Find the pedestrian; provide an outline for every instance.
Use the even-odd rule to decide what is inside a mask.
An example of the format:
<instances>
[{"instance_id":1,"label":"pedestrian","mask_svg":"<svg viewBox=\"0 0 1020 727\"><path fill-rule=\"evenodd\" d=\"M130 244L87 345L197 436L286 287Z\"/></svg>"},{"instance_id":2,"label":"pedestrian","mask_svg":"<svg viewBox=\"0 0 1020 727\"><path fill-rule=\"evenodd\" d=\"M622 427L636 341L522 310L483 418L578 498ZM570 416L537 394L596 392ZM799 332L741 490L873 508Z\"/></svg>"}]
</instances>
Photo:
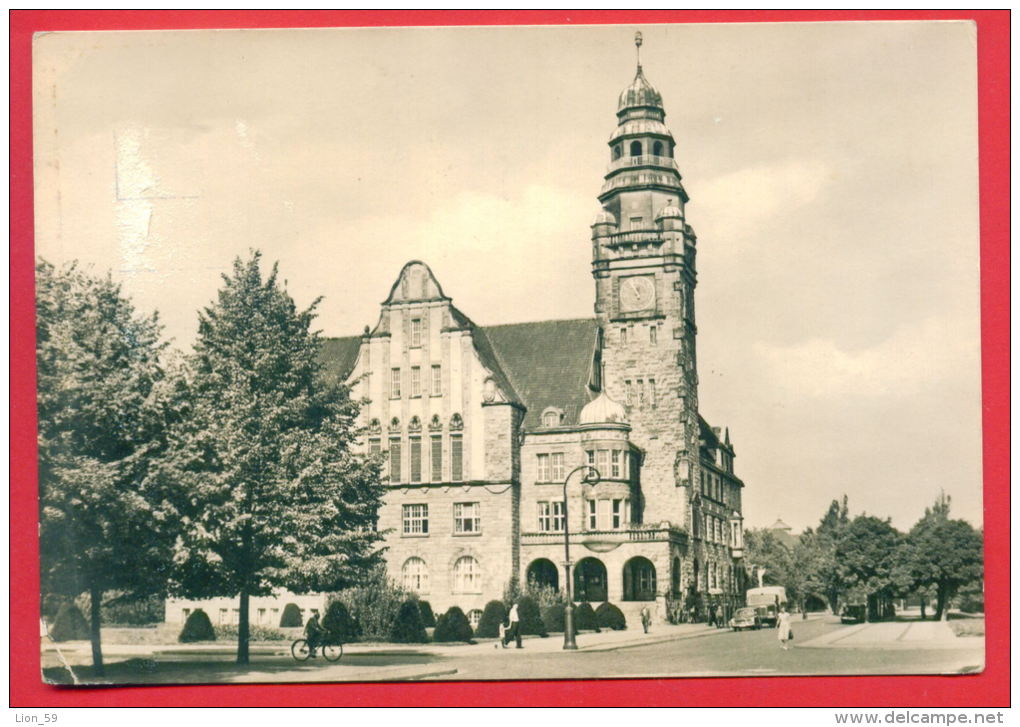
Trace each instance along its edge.
<instances>
[{"instance_id":1,"label":"pedestrian","mask_svg":"<svg viewBox=\"0 0 1020 727\"><path fill-rule=\"evenodd\" d=\"M783 650L788 650L787 642L793 638L791 626L791 617L785 605L782 605L777 621L777 634L780 645Z\"/></svg>"},{"instance_id":2,"label":"pedestrian","mask_svg":"<svg viewBox=\"0 0 1020 727\"><path fill-rule=\"evenodd\" d=\"M648 607L646 606L641 609L640 615L641 617L641 621L643 628L645 634L649 633L649 629L651 622L651 613Z\"/></svg>"},{"instance_id":3,"label":"pedestrian","mask_svg":"<svg viewBox=\"0 0 1020 727\"><path fill-rule=\"evenodd\" d=\"M718 626L717 617L717 608L715 604L711 604L709 607L709 620L708 622L710 626Z\"/></svg>"},{"instance_id":4,"label":"pedestrian","mask_svg":"<svg viewBox=\"0 0 1020 727\"><path fill-rule=\"evenodd\" d=\"M505 619L499 623L499 642L503 649L507 648L506 640L507 628L507 623Z\"/></svg>"},{"instance_id":5,"label":"pedestrian","mask_svg":"<svg viewBox=\"0 0 1020 727\"><path fill-rule=\"evenodd\" d=\"M516 640L516 648L520 649L523 648L521 638L518 607L518 603L514 602L511 608L508 616L509 626L505 634L503 643L505 647L511 639Z\"/></svg>"}]
</instances>

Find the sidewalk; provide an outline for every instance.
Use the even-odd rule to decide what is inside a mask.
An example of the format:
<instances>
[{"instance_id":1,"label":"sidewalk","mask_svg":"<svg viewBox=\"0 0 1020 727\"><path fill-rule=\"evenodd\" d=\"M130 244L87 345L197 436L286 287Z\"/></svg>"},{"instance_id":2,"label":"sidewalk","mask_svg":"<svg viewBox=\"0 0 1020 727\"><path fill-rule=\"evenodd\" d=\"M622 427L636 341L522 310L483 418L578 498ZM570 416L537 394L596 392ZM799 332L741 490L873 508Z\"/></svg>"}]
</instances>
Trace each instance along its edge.
<instances>
[{"instance_id":1,"label":"sidewalk","mask_svg":"<svg viewBox=\"0 0 1020 727\"><path fill-rule=\"evenodd\" d=\"M985 640L981 637L957 637L945 621L894 621L890 622L867 623L836 630L797 645L801 648L846 648L891 649L903 648L964 649L983 648Z\"/></svg>"}]
</instances>

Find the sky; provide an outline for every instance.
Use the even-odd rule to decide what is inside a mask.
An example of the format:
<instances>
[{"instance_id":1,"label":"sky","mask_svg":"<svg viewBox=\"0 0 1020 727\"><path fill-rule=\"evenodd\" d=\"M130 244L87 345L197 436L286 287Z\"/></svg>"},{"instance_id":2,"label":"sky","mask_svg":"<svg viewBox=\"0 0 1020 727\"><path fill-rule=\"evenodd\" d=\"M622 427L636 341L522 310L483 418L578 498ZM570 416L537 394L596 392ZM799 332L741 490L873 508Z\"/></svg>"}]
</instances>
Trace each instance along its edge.
<instances>
[{"instance_id":1,"label":"sky","mask_svg":"<svg viewBox=\"0 0 1020 727\"><path fill-rule=\"evenodd\" d=\"M197 332L197 311L211 302L233 258L258 248L278 269L299 306L323 296L316 325L328 336L352 335L377 321L379 306L406 260L425 260L456 305L480 325L593 316L589 229L606 165L618 94L634 78L636 29L644 34L641 58L647 79L661 92L690 202L686 219L698 231L698 357L701 412L712 425L730 427L748 526L767 526L780 517L797 531L817 524L831 500L848 494L851 512L889 517L901 529L909 528L943 489L953 499L953 515L981 524L981 442L975 29L964 21L515 28L283 30L44 34L35 40L36 254L54 263L77 260L114 276L143 312L157 310L174 345L187 350Z\"/></svg>"}]
</instances>

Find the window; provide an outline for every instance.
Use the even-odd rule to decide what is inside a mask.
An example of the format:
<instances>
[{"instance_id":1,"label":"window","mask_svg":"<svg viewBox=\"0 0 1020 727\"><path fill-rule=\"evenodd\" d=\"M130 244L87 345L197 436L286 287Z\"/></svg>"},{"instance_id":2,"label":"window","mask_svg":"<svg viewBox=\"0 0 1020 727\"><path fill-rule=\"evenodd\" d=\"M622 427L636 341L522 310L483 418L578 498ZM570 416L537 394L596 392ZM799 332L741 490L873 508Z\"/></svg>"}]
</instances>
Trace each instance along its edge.
<instances>
[{"instance_id":1,"label":"window","mask_svg":"<svg viewBox=\"0 0 1020 727\"><path fill-rule=\"evenodd\" d=\"M555 501L551 502L539 502L538 505L539 532L559 532L563 531L564 521L563 513L565 504L561 501Z\"/></svg>"},{"instance_id":2,"label":"window","mask_svg":"<svg viewBox=\"0 0 1020 727\"><path fill-rule=\"evenodd\" d=\"M481 529L480 522L480 503L476 502L470 503L454 503L454 532L460 534L475 534L480 533Z\"/></svg>"},{"instance_id":3,"label":"window","mask_svg":"<svg viewBox=\"0 0 1020 727\"><path fill-rule=\"evenodd\" d=\"M483 614L483 611L479 609L473 609L468 612L467 616L472 629L476 629L480 622Z\"/></svg>"},{"instance_id":4,"label":"window","mask_svg":"<svg viewBox=\"0 0 1020 727\"><path fill-rule=\"evenodd\" d=\"M649 341L652 346L656 346L658 338L658 326L654 325L649 327Z\"/></svg>"},{"instance_id":5,"label":"window","mask_svg":"<svg viewBox=\"0 0 1020 727\"><path fill-rule=\"evenodd\" d=\"M612 529L623 529L627 523L627 505L628 501L625 499L612 499Z\"/></svg>"},{"instance_id":6,"label":"window","mask_svg":"<svg viewBox=\"0 0 1020 727\"><path fill-rule=\"evenodd\" d=\"M414 484L422 481L422 443L420 437L410 437L410 481Z\"/></svg>"},{"instance_id":7,"label":"window","mask_svg":"<svg viewBox=\"0 0 1020 727\"><path fill-rule=\"evenodd\" d=\"M402 581L404 588L419 593L419 594L428 592L429 584L429 574L425 561L418 557L411 557L406 560L402 568Z\"/></svg>"},{"instance_id":8,"label":"window","mask_svg":"<svg viewBox=\"0 0 1020 727\"><path fill-rule=\"evenodd\" d=\"M595 450L587 450L586 453L588 466L595 467Z\"/></svg>"},{"instance_id":9,"label":"window","mask_svg":"<svg viewBox=\"0 0 1020 727\"><path fill-rule=\"evenodd\" d=\"M656 405L656 383L654 379L648 379L648 387L649 391L648 396L650 405L654 408Z\"/></svg>"},{"instance_id":10,"label":"window","mask_svg":"<svg viewBox=\"0 0 1020 727\"><path fill-rule=\"evenodd\" d=\"M422 337L422 319L412 319L410 322L410 347L421 347L422 343L421 341Z\"/></svg>"},{"instance_id":11,"label":"window","mask_svg":"<svg viewBox=\"0 0 1020 727\"><path fill-rule=\"evenodd\" d=\"M630 217L630 229L635 230L642 229L643 223L643 217Z\"/></svg>"},{"instance_id":12,"label":"window","mask_svg":"<svg viewBox=\"0 0 1020 727\"><path fill-rule=\"evenodd\" d=\"M655 141L652 148L652 154L656 156L661 156L662 154L663 146L661 141Z\"/></svg>"},{"instance_id":13,"label":"window","mask_svg":"<svg viewBox=\"0 0 1020 727\"><path fill-rule=\"evenodd\" d=\"M562 481L565 477L566 473L565 460L565 453L554 453L550 455L550 474L553 481Z\"/></svg>"},{"instance_id":14,"label":"window","mask_svg":"<svg viewBox=\"0 0 1020 727\"><path fill-rule=\"evenodd\" d=\"M622 144L618 144L613 147L613 160L619 159L622 155Z\"/></svg>"},{"instance_id":15,"label":"window","mask_svg":"<svg viewBox=\"0 0 1020 727\"><path fill-rule=\"evenodd\" d=\"M588 528L590 530L597 530L597 504L595 499L587 500Z\"/></svg>"},{"instance_id":16,"label":"window","mask_svg":"<svg viewBox=\"0 0 1020 727\"><path fill-rule=\"evenodd\" d=\"M436 364L431 366L432 377L431 382L431 396L442 396L442 370L441 365Z\"/></svg>"},{"instance_id":17,"label":"window","mask_svg":"<svg viewBox=\"0 0 1020 727\"><path fill-rule=\"evenodd\" d=\"M419 366L411 366L410 391L410 397L421 397L421 370Z\"/></svg>"},{"instance_id":18,"label":"window","mask_svg":"<svg viewBox=\"0 0 1020 727\"><path fill-rule=\"evenodd\" d=\"M430 453L431 465L431 479L434 483L442 481L442 440L441 436L431 436L431 449Z\"/></svg>"},{"instance_id":19,"label":"window","mask_svg":"<svg viewBox=\"0 0 1020 727\"><path fill-rule=\"evenodd\" d=\"M402 531L404 535L427 535L429 531L428 522L428 504L404 504L402 510Z\"/></svg>"},{"instance_id":20,"label":"window","mask_svg":"<svg viewBox=\"0 0 1020 727\"><path fill-rule=\"evenodd\" d=\"M463 481L463 442L462 435L455 434L450 436L451 462L451 481L458 482Z\"/></svg>"},{"instance_id":21,"label":"window","mask_svg":"<svg viewBox=\"0 0 1020 727\"><path fill-rule=\"evenodd\" d=\"M266 608L258 608L257 623L263 625L267 624L268 615Z\"/></svg>"},{"instance_id":22,"label":"window","mask_svg":"<svg viewBox=\"0 0 1020 727\"><path fill-rule=\"evenodd\" d=\"M627 345L628 341L628 334L627 327L623 326L620 330L620 341L621 345Z\"/></svg>"},{"instance_id":23,"label":"window","mask_svg":"<svg viewBox=\"0 0 1020 727\"><path fill-rule=\"evenodd\" d=\"M602 477L606 477L609 472L609 451L604 449L599 449L596 453L596 467Z\"/></svg>"},{"instance_id":24,"label":"window","mask_svg":"<svg viewBox=\"0 0 1020 727\"><path fill-rule=\"evenodd\" d=\"M400 398L401 394L401 370L398 368L391 369L390 390L390 398Z\"/></svg>"},{"instance_id":25,"label":"window","mask_svg":"<svg viewBox=\"0 0 1020 727\"><path fill-rule=\"evenodd\" d=\"M401 439L390 439L389 458L390 470L389 475L391 483L397 483L402 481L401 463L402 455Z\"/></svg>"},{"instance_id":26,"label":"window","mask_svg":"<svg viewBox=\"0 0 1020 727\"><path fill-rule=\"evenodd\" d=\"M645 396L644 379L636 379L636 385L638 398L638 402L639 406L643 406L645 403Z\"/></svg>"},{"instance_id":27,"label":"window","mask_svg":"<svg viewBox=\"0 0 1020 727\"><path fill-rule=\"evenodd\" d=\"M633 382L630 380L625 380L626 404L629 406L633 405L634 401Z\"/></svg>"},{"instance_id":28,"label":"window","mask_svg":"<svg viewBox=\"0 0 1020 727\"><path fill-rule=\"evenodd\" d=\"M619 479L622 475L621 460L621 450L611 450L611 477Z\"/></svg>"},{"instance_id":29,"label":"window","mask_svg":"<svg viewBox=\"0 0 1020 727\"><path fill-rule=\"evenodd\" d=\"M219 624L223 625L227 624L228 620L228 609L224 608L219 609L218 622Z\"/></svg>"},{"instance_id":30,"label":"window","mask_svg":"<svg viewBox=\"0 0 1020 727\"><path fill-rule=\"evenodd\" d=\"M640 141L633 141L630 145L630 156L642 156L642 145Z\"/></svg>"},{"instance_id":31,"label":"window","mask_svg":"<svg viewBox=\"0 0 1020 727\"><path fill-rule=\"evenodd\" d=\"M181 623L187 622L187 619L191 612L191 608L183 608L181 612Z\"/></svg>"},{"instance_id":32,"label":"window","mask_svg":"<svg viewBox=\"0 0 1020 727\"><path fill-rule=\"evenodd\" d=\"M370 455L378 455L381 451L381 442L379 438L373 438L369 440L369 451Z\"/></svg>"},{"instance_id":33,"label":"window","mask_svg":"<svg viewBox=\"0 0 1020 727\"><path fill-rule=\"evenodd\" d=\"M542 482L546 482L550 481L549 456L548 454L537 454L538 468L537 481Z\"/></svg>"},{"instance_id":34,"label":"window","mask_svg":"<svg viewBox=\"0 0 1020 727\"><path fill-rule=\"evenodd\" d=\"M560 416L558 412L554 411L549 411L543 414L543 426L548 427L554 427L560 425Z\"/></svg>"},{"instance_id":35,"label":"window","mask_svg":"<svg viewBox=\"0 0 1020 727\"><path fill-rule=\"evenodd\" d=\"M481 574L478 562L476 559L470 556L463 556L454 563L454 593L478 593L481 589Z\"/></svg>"}]
</instances>

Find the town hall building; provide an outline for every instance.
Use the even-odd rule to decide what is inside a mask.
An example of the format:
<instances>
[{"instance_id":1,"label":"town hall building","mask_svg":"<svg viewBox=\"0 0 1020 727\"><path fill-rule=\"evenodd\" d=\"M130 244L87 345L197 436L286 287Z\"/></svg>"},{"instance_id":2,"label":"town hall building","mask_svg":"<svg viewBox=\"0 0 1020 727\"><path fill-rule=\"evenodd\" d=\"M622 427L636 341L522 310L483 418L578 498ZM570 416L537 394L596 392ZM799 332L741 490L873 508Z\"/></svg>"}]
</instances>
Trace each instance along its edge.
<instances>
[{"instance_id":1,"label":"town hall building","mask_svg":"<svg viewBox=\"0 0 1020 727\"><path fill-rule=\"evenodd\" d=\"M654 602L657 613L714 599L734 604L743 592L741 480L734 474L734 449L728 434L699 416L695 303L697 238L685 215L688 198L677 165L662 99L639 65L633 81L619 96L616 127L608 141L609 163L598 199L602 207L590 228L595 312L592 318L481 326L459 309L423 260L406 263L381 306L378 322L360 336L325 340L328 370L352 383L354 396L368 401L361 411L365 450L385 456L384 499L377 525L385 533L385 559L391 577L429 602L437 613L455 605L476 620L487 601L500 598L511 578L565 588L564 529L569 531L572 586L575 601L612 602L629 612Z\"/></svg>"}]
</instances>

